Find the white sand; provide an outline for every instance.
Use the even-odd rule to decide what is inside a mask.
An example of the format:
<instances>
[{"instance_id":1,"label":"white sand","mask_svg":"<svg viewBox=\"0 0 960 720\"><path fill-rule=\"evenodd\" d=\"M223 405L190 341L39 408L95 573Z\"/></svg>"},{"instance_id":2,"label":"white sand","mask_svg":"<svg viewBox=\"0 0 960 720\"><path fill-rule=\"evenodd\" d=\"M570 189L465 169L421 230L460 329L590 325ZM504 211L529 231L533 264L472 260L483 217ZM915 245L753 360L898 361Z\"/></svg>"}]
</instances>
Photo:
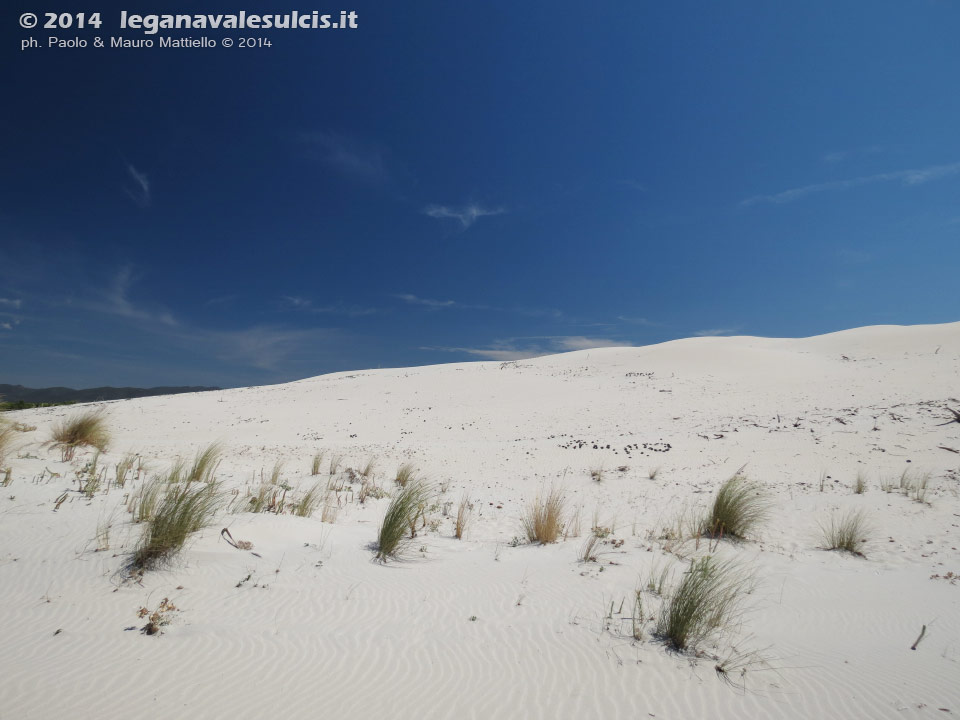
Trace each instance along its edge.
<instances>
[{"instance_id":1,"label":"white sand","mask_svg":"<svg viewBox=\"0 0 960 720\"><path fill-rule=\"evenodd\" d=\"M931 576L960 572L960 453L960 426L945 408L960 409L960 323L934 326L865 328L808 339L699 338L646 347L582 351L511 364L480 363L334 374L276 386L106 403L113 440L105 460L111 466L128 450L140 451L156 473L215 439L227 447L217 478L245 493L253 475L285 458L284 483L309 488L309 459L316 449L340 452L354 469L376 455L378 480L389 490L398 464L412 461L432 481L449 485L441 504L469 492L476 506L466 540L452 538L452 519L436 512L440 527L414 540L410 562L379 565L370 548L388 500L352 502L347 494L334 524L286 515L224 514L165 570L146 573L141 583L123 580L122 569L140 533L124 509L134 482L87 500L75 491L74 472L92 456L83 449L71 465L41 446L54 422L77 412L73 407L9 413L6 417L35 425L9 460L14 480L0 495L0 720L104 718L692 718L939 718L960 715L960 584ZM631 637L631 597L655 568L673 566L675 579L685 566L658 537L680 514L704 506L719 485L745 463L748 477L763 482L775 503L771 517L749 543L721 543L717 554L749 564L760 581L741 620L703 647L701 658L672 652L648 633L639 643ZM581 507L581 535L551 546L512 545L525 504L550 482L565 488L570 510ZM866 510L873 529L863 558L821 550L817 524L839 508ZM742 692L719 679L714 658L751 650L767 660L749 665ZM926 505L878 486L907 468L931 475ZM604 545L600 563L579 564L576 559L596 513L623 546ZM154 607L166 596L179 608L161 636L142 636L138 607ZM95 552L98 522L113 517L110 551ZM218 536L226 526L260 556L232 548ZM868 477L867 493L855 496L850 487L860 471ZM679 548L684 557L706 553L706 541ZM928 632L916 651L909 649L925 623ZM591 481L590 468L604 466L603 482ZM657 610L659 598L643 594L648 611ZM65 490L72 490L57 512L53 504ZM820 493L820 472L831 476Z\"/></svg>"}]
</instances>

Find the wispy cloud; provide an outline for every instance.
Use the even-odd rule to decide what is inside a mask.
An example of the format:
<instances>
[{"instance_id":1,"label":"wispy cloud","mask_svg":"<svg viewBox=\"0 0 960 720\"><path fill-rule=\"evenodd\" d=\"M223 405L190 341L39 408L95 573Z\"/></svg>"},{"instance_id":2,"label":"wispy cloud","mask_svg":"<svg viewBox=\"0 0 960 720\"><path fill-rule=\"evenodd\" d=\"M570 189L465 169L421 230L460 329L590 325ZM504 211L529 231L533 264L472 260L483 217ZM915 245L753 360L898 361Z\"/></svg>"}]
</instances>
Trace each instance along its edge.
<instances>
[{"instance_id":1,"label":"wispy cloud","mask_svg":"<svg viewBox=\"0 0 960 720\"><path fill-rule=\"evenodd\" d=\"M127 170L132 183L124 188L125 192L139 207L144 208L148 207L151 202L151 188L149 180L145 174L138 171L133 165L128 163Z\"/></svg>"},{"instance_id":2,"label":"wispy cloud","mask_svg":"<svg viewBox=\"0 0 960 720\"><path fill-rule=\"evenodd\" d=\"M21 308L22 303L22 299L17 298L17 299L4 298L0 297L0 306L12 307L16 309Z\"/></svg>"},{"instance_id":3,"label":"wispy cloud","mask_svg":"<svg viewBox=\"0 0 960 720\"><path fill-rule=\"evenodd\" d=\"M317 131L301 135L301 139L311 154L318 154L321 160L345 176L356 181L373 184L385 183L390 177L381 151L354 138L332 132Z\"/></svg>"},{"instance_id":4,"label":"wispy cloud","mask_svg":"<svg viewBox=\"0 0 960 720\"><path fill-rule=\"evenodd\" d=\"M700 337L714 337L731 335L740 331L743 328L737 327L731 327L729 328L716 328L700 330L695 332L693 336Z\"/></svg>"},{"instance_id":5,"label":"wispy cloud","mask_svg":"<svg viewBox=\"0 0 960 720\"><path fill-rule=\"evenodd\" d=\"M619 341L608 338L594 338L582 336L545 336L541 337L500 339L485 347L421 347L422 350L464 354L488 360L507 361L526 359L564 352L601 348L620 347L631 347L632 343Z\"/></svg>"},{"instance_id":6,"label":"wispy cloud","mask_svg":"<svg viewBox=\"0 0 960 720\"><path fill-rule=\"evenodd\" d=\"M473 203L459 207L432 204L425 207L422 212L429 217L441 219L450 218L458 220L464 229L469 228L482 217L499 215L506 212L504 207L485 208L477 204Z\"/></svg>"},{"instance_id":7,"label":"wispy cloud","mask_svg":"<svg viewBox=\"0 0 960 720\"><path fill-rule=\"evenodd\" d=\"M135 280L132 268L124 265L116 274L110 286L100 293L100 299L92 302L80 303L84 307L99 312L142 321L154 322L169 326L174 326L178 324L175 318L167 311L161 309L149 310L134 304L129 298L129 291Z\"/></svg>"},{"instance_id":8,"label":"wispy cloud","mask_svg":"<svg viewBox=\"0 0 960 720\"><path fill-rule=\"evenodd\" d=\"M870 146L839 151L829 152L823 155L821 159L824 163L835 164L856 156L874 154L882 152L884 147L877 145Z\"/></svg>"},{"instance_id":9,"label":"wispy cloud","mask_svg":"<svg viewBox=\"0 0 960 720\"><path fill-rule=\"evenodd\" d=\"M381 311L375 308L340 303L323 305L316 305L312 300L297 296L282 296L282 300L289 308L317 314L343 315L352 317L356 317L376 314Z\"/></svg>"},{"instance_id":10,"label":"wispy cloud","mask_svg":"<svg viewBox=\"0 0 960 720\"><path fill-rule=\"evenodd\" d=\"M394 294L395 297L409 304L422 306L435 309L443 308L464 307L453 300L438 300L425 298L421 298L412 294L405 293L403 294Z\"/></svg>"},{"instance_id":11,"label":"wispy cloud","mask_svg":"<svg viewBox=\"0 0 960 720\"><path fill-rule=\"evenodd\" d=\"M0 322L0 329L7 330L12 330L13 325L9 322L3 321L5 322Z\"/></svg>"},{"instance_id":12,"label":"wispy cloud","mask_svg":"<svg viewBox=\"0 0 960 720\"><path fill-rule=\"evenodd\" d=\"M653 327L658 324L644 317L636 317L619 315L621 316L617 316L617 320L625 323L638 325L648 327Z\"/></svg>"},{"instance_id":13,"label":"wispy cloud","mask_svg":"<svg viewBox=\"0 0 960 720\"><path fill-rule=\"evenodd\" d=\"M794 201L815 193L839 191L876 183L900 181L903 186L913 186L955 175L960 173L960 162L948 164L931 166L924 168L882 173L849 179L813 184L791 189L770 195L757 195L741 201L740 206L750 206L762 203L782 204Z\"/></svg>"}]
</instances>

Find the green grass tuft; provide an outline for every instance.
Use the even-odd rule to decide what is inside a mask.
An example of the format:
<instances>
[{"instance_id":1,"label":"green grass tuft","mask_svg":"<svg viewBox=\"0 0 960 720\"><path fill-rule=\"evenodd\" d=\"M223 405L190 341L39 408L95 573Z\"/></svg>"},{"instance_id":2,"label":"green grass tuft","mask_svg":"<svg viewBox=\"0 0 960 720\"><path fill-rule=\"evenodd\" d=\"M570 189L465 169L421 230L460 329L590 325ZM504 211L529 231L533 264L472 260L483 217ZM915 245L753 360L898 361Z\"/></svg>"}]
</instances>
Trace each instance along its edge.
<instances>
[{"instance_id":1,"label":"green grass tuft","mask_svg":"<svg viewBox=\"0 0 960 720\"><path fill-rule=\"evenodd\" d=\"M828 521L820 526L824 542L824 549L844 551L860 556L864 555L862 549L867 537L869 530L867 518L863 510L856 510L840 516L833 514Z\"/></svg>"},{"instance_id":2,"label":"green grass tuft","mask_svg":"<svg viewBox=\"0 0 960 720\"><path fill-rule=\"evenodd\" d=\"M134 553L132 564L134 568L145 570L160 566L182 549L190 535L210 525L222 502L220 489L217 483L205 483L195 486L186 483L174 484L165 483L166 490L152 518L148 519L139 543Z\"/></svg>"},{"instance_id":3,"label":"green grass tuft","mask_svg":"<svg viewBox=\"0 0 960 720\"><path fill-rule=\"evenodd\" d=\"M708 514L700 524L700 534L714 538L725 537L743 539L765 520L769 513L770 505L759 483L751 481L738 474L732 477L723 484L717 494Z\"/></svg>"},{"instance_id":4,"label":"green grass tuft","mask_svg":"<svg viewBox=\"0 0 960 720\"><path fill-rule=\"evenodd\" d=\"M395 478L395 483L401 487L405 486L415 478L415 467L411 464L407 463L400 466L397 471Z\"/></svg>"},{"instance_id":5,"label":"green grass tuft","mask_svg":"<svg viewBox=\"0 0 960 720\"><path fill-rule=\"evenodd\" d=\"M410 480L392 498L381 525L378 536L376 558L382 562L400 557L408 544L407 530L415 527L417 518L423 513L433 494L431 488L416 480Z\"/></svg>"},{"instance_id":6,"label":"green grass tuft","mask_svg":"<svg viewBox=\"0 0 960 720\"><path fill-rule=\"evenodd\" d=\"M720 562L708 556L691 562L690 567L663 605L656 626L656 633L678 651L692 649L709 638L713 633L727 626L739 615L743 597L749 590L752 584L752 577L730 562Z\"/></svg>"}]
</instances>

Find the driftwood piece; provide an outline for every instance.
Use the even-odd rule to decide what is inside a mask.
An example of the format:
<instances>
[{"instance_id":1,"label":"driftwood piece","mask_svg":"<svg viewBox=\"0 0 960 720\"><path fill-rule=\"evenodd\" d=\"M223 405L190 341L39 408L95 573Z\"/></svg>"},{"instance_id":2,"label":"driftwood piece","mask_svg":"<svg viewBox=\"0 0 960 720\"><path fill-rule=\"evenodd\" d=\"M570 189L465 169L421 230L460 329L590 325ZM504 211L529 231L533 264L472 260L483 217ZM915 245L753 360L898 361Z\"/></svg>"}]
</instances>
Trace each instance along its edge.
<instances>
[{"instance_id":1,"label":"driftwood piece","mask_svg":"<svg viewBox=\"0 0 960 720\"><path fill-rule=\"evenodd\" d=\"M922 625L922 629L918 637L910 649L915 651L922 640L924 638L927 627L926 625Z\"/></svg>"}]
</instances>

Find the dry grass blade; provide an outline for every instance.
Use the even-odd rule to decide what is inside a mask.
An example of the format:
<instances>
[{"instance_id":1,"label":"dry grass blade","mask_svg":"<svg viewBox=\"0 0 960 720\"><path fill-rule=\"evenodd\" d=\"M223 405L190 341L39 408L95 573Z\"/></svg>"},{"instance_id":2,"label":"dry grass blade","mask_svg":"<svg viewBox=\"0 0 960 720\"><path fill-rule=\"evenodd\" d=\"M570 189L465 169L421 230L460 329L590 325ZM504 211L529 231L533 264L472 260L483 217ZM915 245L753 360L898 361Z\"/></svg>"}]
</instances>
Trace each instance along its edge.
<instances>
[{"instance_id":1,"label":"dry grass blade","mask_svg":"<svg viewBox=\"0 0 960 720\"><path fill-rule=\"evenodd\" d=\"M761 523L765 520L769 513L770 505L759 483L753 482L738 474L732 477L723 484L717 494L707 516L701 523L700 534L716 538L721 537L744 538Z\"/></svg>"},{"instance_id":2,"label":"dry grass blade","mask_svg":"<svg viewBox=\"0 0 960 720\"><path fill-rule=\"evenodd\" d=\"M544 544L556 542L563 530L562 517L566 501L563 492L556 488L552 488L546 496L539 495L529 506L522 520L523 529L529 542L537 542Z\"/></svg>"},{"instance_id":3,"label":"dry grass blade","mask_svg":"<svg viewBox=\"0 0 960 720\"><path fill-rule=\"evenodd\" d=\"M457 539L463 539L464 534L471 518L471 506L469 494L464 493L459 503L458 507L454 530L454 534Z\"/></svg>"}]
</instances>

